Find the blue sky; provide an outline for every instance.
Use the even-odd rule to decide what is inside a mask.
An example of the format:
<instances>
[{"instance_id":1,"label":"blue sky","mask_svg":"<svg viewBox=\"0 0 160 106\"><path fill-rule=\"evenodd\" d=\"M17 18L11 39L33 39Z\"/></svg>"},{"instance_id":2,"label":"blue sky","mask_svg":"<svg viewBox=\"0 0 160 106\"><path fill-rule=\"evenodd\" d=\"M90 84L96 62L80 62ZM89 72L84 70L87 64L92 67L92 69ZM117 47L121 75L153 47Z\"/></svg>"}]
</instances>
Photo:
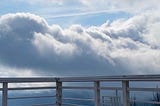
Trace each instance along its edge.
<instances>
[{"instance_id":1,"label":"blue sky","mask_svg":"<svg viewBox=\"0 0 160 106\"><path fill-rule=\"evenodd\" d=\"M0 73L2 77L10 77L43 76L81 76L110 75L133 74L155 74L159 73L160 63L160 52L160 38L159 34L160 16L158 15L160 11L159 1L157 0L116 0L63 0L1 0L0 3Z\"/></svg>"},{"instance_id":2,"label":"blue sky","mask_svg":"<svg viewBox=\"0 0 160 106\"><path fill-rule=\"evenodd\" d=\"M84 4L77 0L71 0L68 4L68 1L64 0L66 2L60 1L63 3L58 3L58 1L56 0L47 1L48 3L48 4L41 0L32 1L28 1L22 0L23 1L17 0L4 0L0 2L1 3L1 7L0 14L3 15L8 13L12 13L27 12L41 16L46 19L46 21L50 24L57 24L63 27L68 27L73 24L80 24L85 26L100 25L106 22L107 20L112 21L119 18L127 18L131 16L132 15L124 11L111 9L102 8L98 9L94 9L92 10Z\"/></svg>"}]
</instances>

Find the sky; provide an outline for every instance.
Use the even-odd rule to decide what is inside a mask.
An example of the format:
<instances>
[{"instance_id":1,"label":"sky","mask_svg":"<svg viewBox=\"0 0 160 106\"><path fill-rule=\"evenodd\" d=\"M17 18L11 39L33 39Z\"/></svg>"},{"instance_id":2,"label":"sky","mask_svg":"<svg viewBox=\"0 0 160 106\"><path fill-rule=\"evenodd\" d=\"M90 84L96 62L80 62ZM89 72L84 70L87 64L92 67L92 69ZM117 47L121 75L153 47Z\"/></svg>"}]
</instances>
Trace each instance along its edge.
<instances>
[{"instance_id":1,"label":"sky","mask_svg":"<svg viewBox=\"0 0 160 106\"><path fill-rule=\"evenodd\" d=\"M159 28L160 24L160 7L159 0L1 0L0 3L0 77L17 77L40 76L100 76L132 74L159 74L160 64L160 32Z\"/></svg>"}]
</instances>

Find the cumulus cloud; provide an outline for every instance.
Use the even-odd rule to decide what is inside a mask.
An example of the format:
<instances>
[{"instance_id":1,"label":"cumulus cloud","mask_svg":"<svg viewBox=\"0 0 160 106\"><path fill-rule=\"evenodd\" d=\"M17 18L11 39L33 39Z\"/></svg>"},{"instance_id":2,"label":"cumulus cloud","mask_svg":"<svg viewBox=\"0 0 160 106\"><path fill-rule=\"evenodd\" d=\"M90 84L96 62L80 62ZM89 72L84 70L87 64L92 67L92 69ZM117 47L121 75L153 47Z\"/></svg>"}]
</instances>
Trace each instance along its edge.
<instances>
[{"instance_id":1,"label":"cumulus cloud","mask_svg":"<svg viewBox=\"0 0 160 106\"><path fill-rule=\"evenodd\" d=\"M49 55L51 56L55 54L63 56L72 56L76 50L76 46L74 44L68 43L65 44L58 41L54 39L54 37L48 34L44 35L43 35L40 33L35 33L34 35L34 39L33 41L34 45L38 48L39 52L44 55L44 56L48 54Z\"/></svg>"},{"instance_id":2,"label":"cumulus cloud","mask_svg":"<svg viewBox=\"0 0 160 106\"><path fill-rule=\"evenodd\" d=\"M43 72L43 74L50 75L94 75L129 74L141 74L158 73L160 65L160 46L159 48L160 39L158 35L158 28L160 21L160 17L155 13L150 14L150 13L139 14L128 19L122 19L116 20L110 23L104 23L103 25L99 26L84 27L80 25L73 25L68 28L64 29L57 25L50 25L41 17L32 14L26 13L19 13L15 14L7 14L0 17L0 62L7 67L16 67L22 69L32 69L34 73L39 73ZM19 72L23 72L22 70L18 70Z\"/></svg>"}]
</instances>

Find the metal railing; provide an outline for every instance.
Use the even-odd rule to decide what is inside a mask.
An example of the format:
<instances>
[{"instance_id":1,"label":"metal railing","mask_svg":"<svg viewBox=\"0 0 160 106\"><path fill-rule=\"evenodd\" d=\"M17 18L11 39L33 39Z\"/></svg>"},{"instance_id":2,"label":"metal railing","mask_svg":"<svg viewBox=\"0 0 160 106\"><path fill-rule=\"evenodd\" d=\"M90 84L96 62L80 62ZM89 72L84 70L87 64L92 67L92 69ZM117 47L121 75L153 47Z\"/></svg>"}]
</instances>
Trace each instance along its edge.
<instances>
[{"instance_id":1,"label":"metal railing","mask_svg":"<svg viewBox=\"0 0 160 106\"><path fill-rule=\"evenodd\" d=\"M2 106L8 106L8 101L14 99L18 99L37 98L54 98L55 96L55 103L47 104L43 104L31 105L34 106L60 106L64 105L73 106L80 106L80 105L72 103L65 103L64 100L68 100L85 101L92 101L94 104L94 106L101 106L102 104L102 98L100 98L105 96L101 96L101 91L104 90L110 90L121 91L123 95L119 95L123 98L117 97L111 99L115 99L119 101L120 103L122 99L122 104L118 104L118 106L122 106L120 105L126 106L130 106L130 102L140 102L156 104L160 104L160 102L154 101L145 101L131 100L130 97L130 92L133 91L147 91L156 92L160 91L160 89L159 88L149 87L140 87L134 86L136 87L130 87L130 82L135 82L133 83L142 82L159 82L160 80L160 75L124 75L122 76L107 76L87 77L71 77L51 78L5 78L0 78L0 83L2 83L2 88L0 88L0 91L2 91ZM27 96L21 97L8 97L9 91L20 90L36 90L38 89L52 89L56 90L56 91L55 95L49 96L32 96L25 97ZM73 90L81 89L79 90L91 90L95 93L94 94L93 98L64 98L63 95L62 91L66 89ZM48 83L49 82L54 82L55 84L55 86L43 86L39 87L35 86L23 87L9 87L8 84L17 83L44 83L44 82ZM82 82L90 82L94 84L91 86L70 86L72 85L68 84L73 82L77 82L75 83ZM101 82L105 82L109 83L116 82L120 82L119 87L108 87L100 84ZM67 86L62 84L64 83L68 83L67 85Z\"/></svg>"}]
</instances>

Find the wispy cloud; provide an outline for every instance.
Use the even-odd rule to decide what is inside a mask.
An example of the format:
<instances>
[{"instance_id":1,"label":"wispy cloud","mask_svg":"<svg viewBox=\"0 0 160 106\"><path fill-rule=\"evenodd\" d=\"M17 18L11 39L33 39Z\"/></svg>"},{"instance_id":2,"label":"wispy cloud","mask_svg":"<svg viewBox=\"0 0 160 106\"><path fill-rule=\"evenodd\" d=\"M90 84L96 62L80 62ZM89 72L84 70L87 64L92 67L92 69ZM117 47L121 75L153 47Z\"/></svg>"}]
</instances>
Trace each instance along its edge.
<instances>
[{"instance_id":1,"label":"wispy cloud","mask_svg":"<svg viewBox=\"0 0 160 106\"><path fill-rule=\"evenodd\" d=\"M73 13L64 14L56 15L51 16L51 15L45 17L48 19L61 18L70 17L83 16L92 15L104 13L109 13L120 12L124 10L125 9L114 9L112 10L101 10L95 11L91 11L87 12L89 11L85 12Z\"/></svg>"},{"instance_id":2,"label":"wispy cloud","mask_svg":"<svg viewBox=\"0 0 160 106\"><path fill-rule=\"evenodd\" d=\"M80 2L87 8L91 10L104 9L123 9L124 11L125 12L134 13L138 14L137 13L145 12L143 11L154 9L159 9L159 0L151 0L153 1L147 0L139 0L141 1L137 0L111 0L113 1L109 0L100 0L102 1L96 0L79 0L79 2ZM126 8L128 9L125 9Z\"/></svg>"}]
</instances>

